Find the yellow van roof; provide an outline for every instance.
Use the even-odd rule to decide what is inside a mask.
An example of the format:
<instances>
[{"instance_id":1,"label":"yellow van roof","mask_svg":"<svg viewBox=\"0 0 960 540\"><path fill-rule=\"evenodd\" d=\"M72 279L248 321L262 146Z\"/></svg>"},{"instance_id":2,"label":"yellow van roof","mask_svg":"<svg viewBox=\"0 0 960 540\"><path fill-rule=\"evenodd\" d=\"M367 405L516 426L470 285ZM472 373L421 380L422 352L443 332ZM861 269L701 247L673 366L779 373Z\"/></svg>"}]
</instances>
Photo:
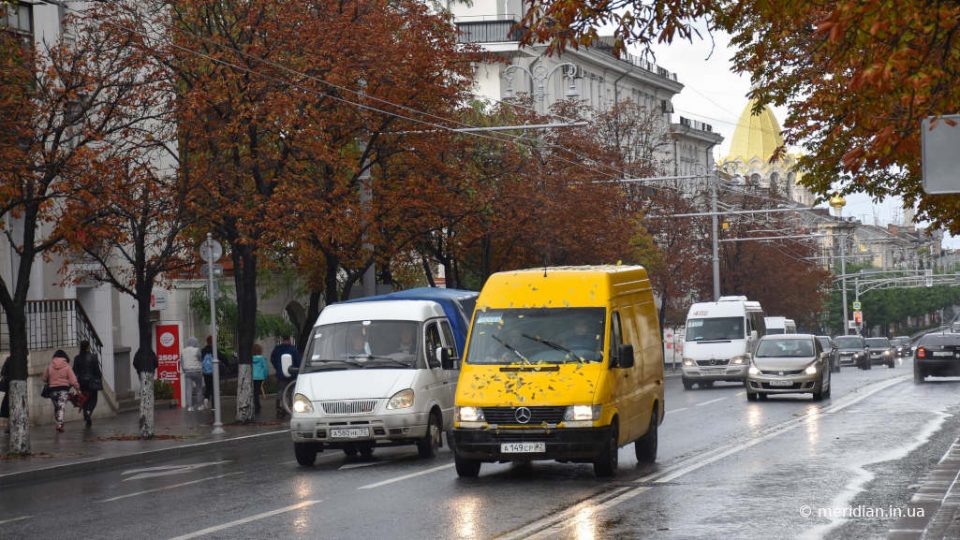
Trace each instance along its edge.
<instances>
[{"instance_id":1,"label":"yellow van roof","mask_svg":"<svg viewBox=\"0 0 960 540\"><path fill-rule=\"evenodd\" d=\"M481 292L477 302L477 308L500 308L575 307L601 307L606 305L611 297L651 289L646 270L641 266L601 265L603 266L543 267L496 273L489 277Z\"/></svg>"}]
</instances>

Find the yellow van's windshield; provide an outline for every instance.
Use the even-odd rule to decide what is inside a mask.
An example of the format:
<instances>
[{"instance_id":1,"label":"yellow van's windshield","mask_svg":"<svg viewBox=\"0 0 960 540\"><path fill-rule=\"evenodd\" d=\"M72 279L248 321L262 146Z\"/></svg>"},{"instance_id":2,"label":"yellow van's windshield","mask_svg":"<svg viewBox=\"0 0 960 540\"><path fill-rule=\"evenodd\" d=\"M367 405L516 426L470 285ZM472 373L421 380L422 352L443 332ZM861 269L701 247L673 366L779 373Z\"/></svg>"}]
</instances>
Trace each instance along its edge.
<instances>
[{"instance_id":1,"label":"yellow van's windshield","mask_svg":"<svg viewBox=\"0 0 960 540\"><path fill-rule=\"evenodd\" d=\"M469 345L467 362L473 364L553 363L600 362L603 358L605 312L604 308L541 308L537 309L490 309L477 311Z\"/></svg>"}]
</instances>

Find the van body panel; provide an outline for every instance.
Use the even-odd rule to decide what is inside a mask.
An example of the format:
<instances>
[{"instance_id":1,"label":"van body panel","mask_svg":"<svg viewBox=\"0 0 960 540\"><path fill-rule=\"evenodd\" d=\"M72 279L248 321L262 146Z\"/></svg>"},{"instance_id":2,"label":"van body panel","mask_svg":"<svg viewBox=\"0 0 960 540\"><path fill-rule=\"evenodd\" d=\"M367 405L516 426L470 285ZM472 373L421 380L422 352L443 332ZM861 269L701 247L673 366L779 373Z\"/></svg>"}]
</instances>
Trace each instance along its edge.
<instances>
[{"instance_id":1,"label":"van body panel","mask_svg":"<svg viewBox=\"0 0 960 540\"><path fill-rule=\"evenodd\" d=\"M613 420L618 421L618 446L636 440L647 433L651 421L659 424L663 418L663 358L661 336L654 297L646 272L642 267L596 266L543 268L494 274L488 280L478 298L456 394L456 406L493 410L502 421L496 424L492 418L479 422L457 422L454 427L455 449L459 457L484 461L528 460L533 459L588 460L596 458L608 440ZM490 363L490 358L471 351L475 333L483 332L484 314L498 310L543 309L548 317L552 308L559 314L564 308L604 308L603 357L598 361L580 362L575 360ZM510 412L522 408L535 409L535 415L542 409L556 415L575 405L600 405L599 416L588 422L574 422L575 427L553 415L553 422L541 422L535 426L511 420ZM546 452L537 454L501 454L500 442L517 440L546 442ZM633 367L619 367L619 346L631 344L634 354ZM546 340L560 345L567 329L560 328ZM500 327L506 333L517 320L503 319ZM519 342L532 349L537 345L530 340Z\"/></svg>"}]
</instances>

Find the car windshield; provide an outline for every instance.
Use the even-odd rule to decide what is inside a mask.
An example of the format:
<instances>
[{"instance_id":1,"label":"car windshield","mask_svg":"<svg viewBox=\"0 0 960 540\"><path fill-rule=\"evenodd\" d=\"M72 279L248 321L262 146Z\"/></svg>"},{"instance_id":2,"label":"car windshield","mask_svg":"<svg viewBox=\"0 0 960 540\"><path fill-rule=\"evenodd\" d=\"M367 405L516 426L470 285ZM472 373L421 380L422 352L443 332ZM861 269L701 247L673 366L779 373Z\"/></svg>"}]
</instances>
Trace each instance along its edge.
<instances>
[{"instance_id":1,"label":"car windshield","mask_svg":"<svg viewBox=\"0 0 960 540\"><path fill-rule=\"evenodd\" d=\"M772 339L768 340L761 340L756 353L756 357L813 357L815 354L814 343L809 339Z\"/></svg>"},{"instance_id":2,"label":"car windshield","mask_svg":"<svg viewBox=\"0 0 960 540\"><path fill-rule=\"evenodd\" d=\"M892 346L888 338L869 338L865 340L867 346L873 348L888 348Z\"/></svg>"},{"instance_id":3,"label":"car windshield","mask_svg":"<svg viewBox=\"0 0 960 540\"><path fill-rule=\"evenodd\" d=\"M834 344L839 348L863 348L863 342L860 337L852 336L841 336L834 338Z\"/></svg>"},{"instance_id":4,"label":"car windshield","mask_svg":"<svg viewBox=\"0 0 960 540\"><path fill-rule=\"evenodd\" d=\"M410 369L418 367L419 349L420 323L415 321L369 320L329 324L316 327L306 347L306 371L313 371L339 369L362 369L379 368Z\"/></svg>"},{"instance_id":5,"label":"car windshield","mask_svg":"<svg viewBox=\"0 0 960 540\"><path fill-rule=\"evenodd\" d=\"M696 318L687 320L686 331L686 342L726 341L745 338L743 317L717 317L715 318Z\"/></svg>"},{"instance_id":6,"label":"car windshield","mask_svg":"<svg viewBox=\"0 0 960 540\"><path fill-rule=\"evenodd\" d=\"M537 309L489 309L477 312L475 318L468 347L468 364L486 364L600 362L603 358L605 313L603 308L541 308Z\"/></svg>"}]
</instances>

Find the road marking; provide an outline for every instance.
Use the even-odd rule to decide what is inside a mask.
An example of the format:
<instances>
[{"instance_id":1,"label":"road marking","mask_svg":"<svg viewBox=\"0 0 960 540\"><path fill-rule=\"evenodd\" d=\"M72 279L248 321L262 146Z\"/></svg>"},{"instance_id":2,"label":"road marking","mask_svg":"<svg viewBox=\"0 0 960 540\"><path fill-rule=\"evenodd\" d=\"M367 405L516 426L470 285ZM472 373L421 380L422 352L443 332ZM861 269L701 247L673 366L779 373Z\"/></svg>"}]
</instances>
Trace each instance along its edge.
<instances>
[{"instance_id":1,"label":"road marking","mask_svg":"<svg viewBox=\"0 0 960 540\"><path fill-rule=\"evenodd\" d=\"M689 409L689 407L684 407L682 408L672 409L665 412L665 414L668 414L680 412Z\"/></svg>"},{"instance_id":2,"label":"road marking","mask_svg":"<svg viewBox=\"0 0 960 540\"><path fill-rule=\"evenodd\" d=\"M358 489L372 489L386 485L406 480L412 478L452 468L455 464L452 463L440 466L405 475L391 479L359 487Z\"/></svg>"},{"instance_id":3,"label":"road marking","mask_svg":"<svg viewBox=\"0 0 960 540\"><path fill-rule=\"evenodd\" d=\"M0 525L11 523L28 519L32 518L34 516L28 515L24 515L26 516L21 516L4 520L0 520Z\"/></svg>"},{"instance_id":4,"label":"road marking","mask_svg":"<svg viewBox=\"0 0 960 540\"><path fill-rule=\"evenodd\" d=\"M181 536L175 537L169 540L186 540L203 536L230 528L289 512L297 510L320 503L320 500L308 500L294 505L258 514L245 518L214 526Z\"/></svg>"},{"instance_id":5,"label":"road marking","mask_svg":"<svg viewBox=\"0 0 960 540\"><path fill-rule=\"evenodd\" d=\"M146 494L147 494L170 490L207 481L219 479L230 476L244 474L240 472L231 472L233 473L228 473L199 479L157 488L150 489L96 501L101 503L105 503Z\"/></svg>"},{"instance_id":6,"label":"road marking","mask_svg":"<svg viewBox=\"0 0 960 540\"><path fill-rule=\"evenodd\" d=\"M124 482L134 480L180 474L184 474L200 468L228 463L232 460L222 460L218 461L179 465L168 465L137 469L125 471L121 473L122 476L133 475L123 480Z\"/></svg>"},{"instance_id":7,"label":"road marking","mask_svg":"<svg viewBox=\"0 0 960 540\"><path fill-rule=\"evenodd\" d=\"M696 406L702 406L721 401L727 399L727 397L721 397L723 398L719 398L711 400L705 402L697 403Z\"/></svg>"},{"instance_id":8,"label":"road marking","mask_svg":"<svg viewBox=\"0 0 960 540\"><path fill-rule=\"evenodd\" d=\"M745 394L746 393L745 391L741 391L734 395L737 396L741 396Z\"/></svg>"},{"instance_id":9,"label":"road marking","mask_svg":"<svg viewBox=\"0 0 960 540\"><path fill-rule=\"evenodd\" d=\"M666 483L704 467L731 455L793 430L825 414L837 412L860 402L885 389L908 380L910 376L902 376L882 381L862 394L840 398L841 403L827 407L819 408L800 417L785 421L767 429L758 437L745 442L732 444L692 456L664 470L647 475L635 481L640 484L655 483ZM502 540L546 538L554 538L560 536L559 532L569 526L571 520L581 512L599 513L636 497L653 488L647 485L619 488L590 497L558 513L545 517L497 537Z\"/></svg>"}]
</instances>

